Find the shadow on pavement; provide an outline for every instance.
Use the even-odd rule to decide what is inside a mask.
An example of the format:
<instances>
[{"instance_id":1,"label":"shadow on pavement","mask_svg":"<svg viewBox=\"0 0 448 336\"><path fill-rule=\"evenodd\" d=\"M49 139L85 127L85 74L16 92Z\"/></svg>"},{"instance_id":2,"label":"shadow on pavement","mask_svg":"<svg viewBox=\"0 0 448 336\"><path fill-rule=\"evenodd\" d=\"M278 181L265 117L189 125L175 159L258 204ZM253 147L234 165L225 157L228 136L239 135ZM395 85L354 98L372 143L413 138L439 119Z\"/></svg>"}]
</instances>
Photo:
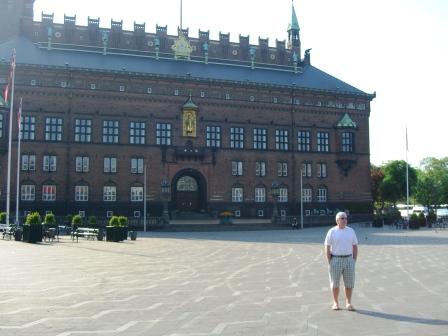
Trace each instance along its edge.
<instances>
[{"instance_id":1,"label":"shadow on pavement","mask_svg":"<svg viewBox=\"0 0 448 336\"><path fill-rule=\"evenodd\" d=\"M448 325L448 321L446 320L435 319L431 319L415 317L400 315L373 311L357 309L356 313L363 315L390 320L405 322L424 324L441 326Z\"/></svg>"}]
</instances>

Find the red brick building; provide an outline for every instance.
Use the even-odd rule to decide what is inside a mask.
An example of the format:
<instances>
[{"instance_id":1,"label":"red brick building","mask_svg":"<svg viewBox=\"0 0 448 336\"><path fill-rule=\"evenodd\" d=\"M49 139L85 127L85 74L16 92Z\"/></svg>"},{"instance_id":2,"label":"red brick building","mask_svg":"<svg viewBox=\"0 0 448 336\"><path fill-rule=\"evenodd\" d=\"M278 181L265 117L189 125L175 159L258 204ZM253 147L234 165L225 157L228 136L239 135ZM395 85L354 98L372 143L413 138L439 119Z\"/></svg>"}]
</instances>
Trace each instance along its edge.
<instances>
[{"instance_id":1,"label":"red brick building","mask_svg":"<svg viewBox=\"0 0 448 336\"><path fill-rule=\"evenodd\" d=\"M89 18L87 25L77 25L75 18L65 16L64 23L54 23L52 15L42 14L42 21L33 21L33 0L6 1L0 14L0 87L6 86L12 49L16 48L15 107L23 96L20 186L20 211L38 210L51 211L59 215L82 211L86 216L120 214L131 216L142 216L146 167L147 212L152 216L160 215L164 198L168 200L171 215L196 212L214 214L227 209L242 217L270 217L273 210L272 185L278 192L278 210L283 215L297 214L300 207L301 176L305 216L331 214L337 209L349 209L353 212L368 212L371 206L369 148L369 124L370 102L376 95L365 93L312 66L309 51L301 52L299 28L294 9L286 41L276 41L276 47L270 47L267 39L259 39L259 45L249 45L249 37L240 36L239 43L230 42L229 35L221 34L219 41L210 40L208 31L199 31L198 37L189 37L189 29L181 29L178 36L167 35L167 27L157 26L155 33L147 33L145 24L134 24L134 31L123 31L121 22L112 21L110 29L99 29L99 19ZM0 111L0 133L1 209L5 205L9 109L5 105ZM14 213L18 130L16 122L13 129L11 213ZM162 193L162 181L168 182L169 193Z\"/></svg>"}]
</instances>

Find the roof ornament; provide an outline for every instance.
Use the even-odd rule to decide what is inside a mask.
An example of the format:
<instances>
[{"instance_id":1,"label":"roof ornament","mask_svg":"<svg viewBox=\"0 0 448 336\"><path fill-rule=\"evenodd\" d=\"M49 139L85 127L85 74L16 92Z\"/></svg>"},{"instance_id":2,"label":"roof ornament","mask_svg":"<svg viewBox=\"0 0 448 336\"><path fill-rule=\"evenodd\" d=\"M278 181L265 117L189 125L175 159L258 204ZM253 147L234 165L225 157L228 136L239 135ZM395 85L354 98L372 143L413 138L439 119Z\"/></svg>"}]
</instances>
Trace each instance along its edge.
<instances>
[{"instance_id":1,"label":"roof ornament","mask_svg":"<svg viewBox=\"0 0 448 336\"><path fill-rule=\"evenodd\" d=\"M108 32L107 30L103 30L102 33L102 37L103 51L103 55L106 55L107 53L107 49L109 38Z\"/></svg>"},{"instance_id":2,"label":"roof ornament","mask_svg":"<svg viewBox=\"0 0 448 336\"><path fill-rule=\"evenodd\" d=\"M204 52L204 63L207 64L208 64L208 54L209 46L207 41L205 41L202 47Z\"/></svg>"},{"instance_id":3,"label":"roof ornament","mask_svg":"<svg viewBox=\"0 0 448 336\"><path fill-rule=\"evenodd\" d=\"M357 128L357 124L353 120L348 113L345 113L336 126L338 128Z\"/></svg>"},{"instance_id":4,"label":"roof ornament","mask_svg":"<svg viewBox=\"0 0 448 336\"><path fill-rule=\"evenodd\" d=\"M160 40L158 36L155 36L154 41L156 56L157 61L159 58L160 44Z\"/></svg>"},{"instance_id":5,"label":"roof ornament","mask_svg":"<svg viewBox=\"0 0 448 336\"><path fill-rule=\"evenodd\" d=\"M53 27L50 25L49 24L47 28L48 42L47 49L50 50L52 49L52 41L53 31Z\"/></svg>"},{"instance_id":6,"label":"roof ornament","mask_svg":"<svg viewBox=\"0 0 448 336\"><path fill-rule=\"evenodd\" d=\"M254 69L255 68L254 61L255 63L256 48L253 46L251 46L249 50L249 53L251 61L251 69Z\"/></svg>"},{"instance_id":7,"label":"roof ornament","mask_svg":"<svg viewBox=\"0 0 448 336\"><path fill-rule=\"evenodd\" d=\"M298 56L296 52L294 50L293 57L294 73L298 73Z\"/></svg>"},{"instance_id":8,"label":"roof ornament","mask_svg":"<svg viewBox=\"0 0 448 336\"><path fill-rule=\"evenodd\" d=\"M178 40L177 38L171 48L174 52L175 59L180 59L182 58L190 60L191 58L192 48L189 42L183 34L181 29L179 29L179 33Z\"/></svg>"}]
</instances>

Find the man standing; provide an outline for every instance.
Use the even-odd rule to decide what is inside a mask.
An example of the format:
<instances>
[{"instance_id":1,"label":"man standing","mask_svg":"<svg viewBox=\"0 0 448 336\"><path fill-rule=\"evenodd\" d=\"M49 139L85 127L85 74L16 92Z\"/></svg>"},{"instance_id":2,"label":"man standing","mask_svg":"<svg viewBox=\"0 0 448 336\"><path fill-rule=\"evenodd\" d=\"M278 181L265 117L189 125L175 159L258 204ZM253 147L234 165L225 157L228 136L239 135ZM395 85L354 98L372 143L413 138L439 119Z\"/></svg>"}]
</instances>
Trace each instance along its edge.
<instances>
[{"instance_id":1,"label":"man standing","mask_svg":"<svg viewBox=\"0 0 448 336\"><path fill-rule=\"evenodd\" d=\"M340 212L336 214L336 225L328 231L325 240L325 253L329 266L330 285L332 290L333 300L332 310L340 310L338 300L340 279L342 274L344 282L346 301L346 309L350 311L354 311L351 301L355 280L355 264L358 252L358 241L355 233L353 229L347 226L347 216L345 212Z\"/></svg>"}]
</instances>

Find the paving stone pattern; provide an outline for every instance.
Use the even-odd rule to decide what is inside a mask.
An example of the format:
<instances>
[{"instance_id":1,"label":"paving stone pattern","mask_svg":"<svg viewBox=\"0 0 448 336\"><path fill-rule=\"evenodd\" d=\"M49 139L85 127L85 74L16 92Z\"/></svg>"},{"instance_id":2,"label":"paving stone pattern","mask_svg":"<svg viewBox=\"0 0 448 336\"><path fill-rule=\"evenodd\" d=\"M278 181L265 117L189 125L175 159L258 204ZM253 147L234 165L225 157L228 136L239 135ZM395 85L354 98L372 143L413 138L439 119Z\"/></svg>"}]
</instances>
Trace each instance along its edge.
<instances>
[{"instance_id":1,"label":"paving stone pattern","mask_svg":"<svg viewBox=\"0 0 448 336\"><path fill-rule=\"evenodd\" d=\"M118 243L80 239L78 244L63 236L60 242L36 244L0 240L1 267L0 272L0 336L20 336L121 335L182 336L343 335L375 336L380 335L448 335L448 230L395 231L388 229L354 227L360 241L360 256L357 265L357 280L353 301L357 311L332 311L326 264L323 254L323 239L328 228L314 228L302 230L219 232L150 232L134 241Z\"/></svg>"}]
</instances>

